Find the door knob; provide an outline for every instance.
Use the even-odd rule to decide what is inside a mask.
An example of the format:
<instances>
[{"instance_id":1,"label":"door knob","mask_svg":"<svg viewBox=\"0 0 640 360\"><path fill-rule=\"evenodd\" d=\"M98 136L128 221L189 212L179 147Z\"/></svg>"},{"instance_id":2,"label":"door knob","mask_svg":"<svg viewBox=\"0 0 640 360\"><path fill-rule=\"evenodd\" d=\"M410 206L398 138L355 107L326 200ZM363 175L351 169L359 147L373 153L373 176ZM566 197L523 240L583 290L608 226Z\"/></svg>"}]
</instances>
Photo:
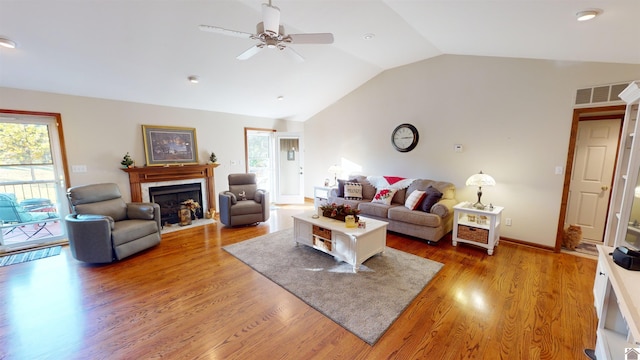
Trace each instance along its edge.
<instances>
[{"instance_id":1,"label":"door knob","mask_svg":"<svg viewBox=\"0 0 640 360\"><path fill-rule=\"evenodd\" d=\"M603 191L607 191L609 188L609 187L605 185L601 187L602 192Z\"/></svg>"}]
</instances>

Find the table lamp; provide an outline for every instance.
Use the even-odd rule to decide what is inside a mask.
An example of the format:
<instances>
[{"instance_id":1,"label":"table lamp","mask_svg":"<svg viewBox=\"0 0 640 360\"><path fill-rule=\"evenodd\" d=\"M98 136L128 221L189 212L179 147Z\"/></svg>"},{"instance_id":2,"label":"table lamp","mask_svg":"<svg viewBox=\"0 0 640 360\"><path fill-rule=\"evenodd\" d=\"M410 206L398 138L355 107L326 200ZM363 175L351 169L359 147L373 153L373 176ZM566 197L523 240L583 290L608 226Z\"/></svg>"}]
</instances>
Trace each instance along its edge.
<instances>
[{"instance_id":1,"label":"table lamp","mask_svg":"<svg viewBox=\"0 0 640 360\"><path fill-rule=\"evenodd\" d=\"M482 190L482 186L495 186L496 184L495 180L491 176L480 171L480 172L469 177L466 181L466 186L478 186L478 193L477 191L478 201L472 206L478 209L483 209L486 207L481 202Z\"/></svg>"},{"instance_id":2,"label":"table lamp","mask_svg":"<svg viewBox=\"0 0 640 360\"><path fill-rule=\"evenodd\" d=\"M335 165L330 166L330 167L328 170L328 172L334 175L334 181L333 186L337 185L337 175L339 172L340 174L342 170L340 166L333 164Z\"/></svg>"}]
</instances>

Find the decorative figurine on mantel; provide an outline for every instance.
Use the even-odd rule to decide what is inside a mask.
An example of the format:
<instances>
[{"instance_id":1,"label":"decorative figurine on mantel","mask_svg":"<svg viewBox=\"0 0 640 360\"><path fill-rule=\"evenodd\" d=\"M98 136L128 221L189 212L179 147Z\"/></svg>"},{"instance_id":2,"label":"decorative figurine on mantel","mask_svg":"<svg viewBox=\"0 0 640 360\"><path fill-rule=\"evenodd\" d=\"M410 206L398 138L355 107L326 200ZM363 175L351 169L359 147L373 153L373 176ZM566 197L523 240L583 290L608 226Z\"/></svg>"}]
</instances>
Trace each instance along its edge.
<instances>
[{"instance_id":1,"label":"decorative figurine on mantel","mask_svg":"<svg viewBox=\"0 0 640 360\"><path fill-rule=\"evenodd\" d=\"M134 167L134 162L128 152L124 155L122 162L121 160L121 166L122 164L124 168L130 168Z\"/></svg>"},{"instance_id":2,"label":"decorative figurine on mantel","mask_svg":"<svg viewBox=\"0 0 640 360\"><path fill-rule=\"evenodd\" d=\"M210 157L209 155L209 160L211 164L216 163L217 159L217 158L214 152L211 152Z\"/></svg>"}]
</instances>

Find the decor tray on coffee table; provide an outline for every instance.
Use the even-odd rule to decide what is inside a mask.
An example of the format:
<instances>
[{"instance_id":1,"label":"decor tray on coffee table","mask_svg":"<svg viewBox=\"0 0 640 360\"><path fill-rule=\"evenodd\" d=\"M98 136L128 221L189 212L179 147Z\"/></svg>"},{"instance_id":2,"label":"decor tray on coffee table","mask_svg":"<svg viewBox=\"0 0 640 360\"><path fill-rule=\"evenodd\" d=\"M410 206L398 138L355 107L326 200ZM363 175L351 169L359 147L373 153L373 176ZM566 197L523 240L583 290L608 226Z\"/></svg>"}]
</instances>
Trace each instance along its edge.
<instances>
[{"instance_id":1,"label":"decor tray on coffee table","mask_svg":"<svg viewBox=\"0 0 640 360\"><path fill-rule=\"evenodd\" d=\"M374 255L385 252L387 222L361 217L366 223L366 228L347 228L345 222L321 216L314 219L315 212L307 212L302 214L293 216L294 224L294 239L297 244L303 244L332 255L338 259L352 265L354 272L358 271L359 265Z\"/></svg>"}]
</instances>

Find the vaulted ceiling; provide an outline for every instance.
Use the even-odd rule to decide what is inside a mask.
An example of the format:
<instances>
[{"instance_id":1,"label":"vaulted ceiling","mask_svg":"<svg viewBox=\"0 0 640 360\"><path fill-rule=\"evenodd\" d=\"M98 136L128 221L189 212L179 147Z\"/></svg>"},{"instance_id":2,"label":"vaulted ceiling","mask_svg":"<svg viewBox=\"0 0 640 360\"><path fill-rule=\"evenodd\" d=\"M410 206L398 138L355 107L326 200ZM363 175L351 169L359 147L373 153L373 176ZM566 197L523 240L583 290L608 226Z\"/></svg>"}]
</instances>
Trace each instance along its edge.
<instances>
[{"instance_id":1,"label":"vaulted ceiling","mask_svg":"<svg viewBox=\"0 0 640 360\"><path fill-rule=\"evenodd\" d=\"M291 45L306 61L299 63L277 50L265 50L246 61L236 60L236 56L255 44L253 40L200 31L198 25L205 24L252 33L261 19L261 0L218 0L200 1L160 0L14 1L0 0L0 37L10 38L18 44L16 49L0 48L0 86L8 87L281 119L304 121L385 70L444 54L490 56L541 59L565 62L584 61L640 64L639 22L640 0L591 1L577 0L349 0L272 0L281 10L281 22L287 33L332 32L336 38L332 45ZM576 12L590 8L601 8L603 13L592 21L576 22ZM199 76L198 85L186 81L189 75ZM374 34L373 38L365 39L365 34Z\"/></svg>"}]
</instances>

